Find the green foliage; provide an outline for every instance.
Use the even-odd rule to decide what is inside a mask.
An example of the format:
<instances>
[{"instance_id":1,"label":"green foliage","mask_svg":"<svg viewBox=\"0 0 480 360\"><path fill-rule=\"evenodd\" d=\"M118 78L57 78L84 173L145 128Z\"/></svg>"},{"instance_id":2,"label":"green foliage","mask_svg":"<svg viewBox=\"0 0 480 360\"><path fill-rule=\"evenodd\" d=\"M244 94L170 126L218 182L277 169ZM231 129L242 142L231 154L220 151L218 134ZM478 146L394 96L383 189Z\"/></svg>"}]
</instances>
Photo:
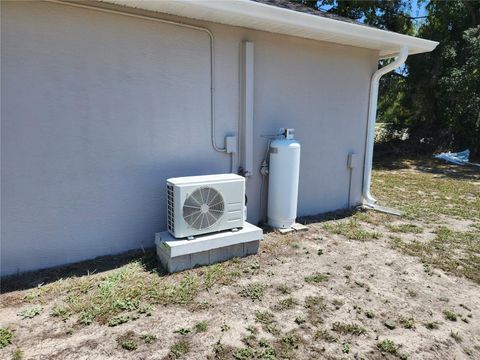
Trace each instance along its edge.
<instances>
[{"instance_id":1,"label":"green foliage","mask_svg":"<svg viewBox=\"0 0 480 360\"><path fill-rule=\"evenodd\" d=\"M11 330L7 328L0 328L0 349L1 349L12 343L13 338L13 334Z\"/></svg>"},{"instance_id":2,"label":"green foliage","mask_svg":"<svg viewBox=\"0 0 480 360\"><path fill-rule=\"evenodd\" d=\"M356 20L380 28L440 42L433 52L409 57L404 67L383 77L380 84L380 95L378 105L378 121L388 123L386 141L397 138L402 134L408 133L408 141L394 143L412 151L457 150L469 148L475 156L480 156L480 2L456 0L445 1L411 0L393 0L389 1L359 0L340 1L336 0L296 0L303 4L322 11ZM419 5L426 4L426 16L412 17L413 2ZM391 60L381 61L381 66Z\"/></svg>"},{"instance_id":3,"label":"green foliage","mask_svg":"<svg viewBox=\"0 0 480 360\"><path fill-rule=\"evenodd\" d=\"M43 309L41 306L37 305L35 305L35 306L21 310L18 314L22 319L32 318L40 314Z\"/></svg>"}]
</instances>

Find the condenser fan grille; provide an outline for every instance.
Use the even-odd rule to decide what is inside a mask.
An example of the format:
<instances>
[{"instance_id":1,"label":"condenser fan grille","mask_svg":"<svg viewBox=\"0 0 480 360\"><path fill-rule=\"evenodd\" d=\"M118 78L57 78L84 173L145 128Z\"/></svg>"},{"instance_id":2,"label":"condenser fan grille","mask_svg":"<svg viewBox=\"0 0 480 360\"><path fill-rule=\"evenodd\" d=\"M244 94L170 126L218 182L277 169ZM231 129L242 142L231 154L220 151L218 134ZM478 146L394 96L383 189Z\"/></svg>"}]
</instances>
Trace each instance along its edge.
<instances>
[{"instance_id":1,"label":"condenser fan grille","mask_svg":"<svg viewBox=\"0 0 480 360\"><path fill-rule=\"evenodd\" d=\"M207 229L217 223L224 213L224 201L222 196L218 191L213 188L205 186L197 189L190 195L186 199L183 206L183 218L190 227L199 230Z\"/></svg>"}]
</instances>

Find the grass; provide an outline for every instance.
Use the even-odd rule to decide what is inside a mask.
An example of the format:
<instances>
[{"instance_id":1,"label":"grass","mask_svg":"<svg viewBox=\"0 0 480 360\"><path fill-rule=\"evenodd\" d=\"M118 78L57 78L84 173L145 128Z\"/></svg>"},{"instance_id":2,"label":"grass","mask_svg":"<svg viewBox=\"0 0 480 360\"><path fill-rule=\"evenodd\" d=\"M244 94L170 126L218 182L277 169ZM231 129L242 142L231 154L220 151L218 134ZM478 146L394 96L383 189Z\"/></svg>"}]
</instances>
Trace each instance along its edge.
<instances>
[{"instance_id":1,"label":"grass","mask_svg":"<svg viewBox=\"0 0 480 360\"><path fill-rule=\"evenodd\" d=\"M147 344L154 342L157 338L158 337L152 334L144 334L139 337Z\"/></svg>"},{"instance_id":2,"label":"grass","mask_svg":"<svg viewBox=\"0 0 480 360\"><path fill-rule=\"evenodd\" d=\"M317 273L307 276L305 276L304 281L308 283L319 283L328 281L329 277L330 276L326 274Z\"/></svg>"},{"instance_id":3,"label":"grass","mask_svg":"<svg viewBox=\"0 0 480 360\"><path fill-rule=\"evenodd\" d=\"M446 319L450 321L457 321L457 314L451 311L447 310L446 309L443 313L445 318Z\"/></svg>"},{"instance_id":4,"label":"grass","mask_svg":"<svg viewBox=\"0 0 480 360\"><path fill-rule=\"evenodd\" d=\"M261 301L265 293L266 285L259 283L254 283L256 284L251 284L242 288L238 294L242 297L249 298L253 301Z\"/></svg>"},{"instance_id":5,"label":"grass","mask_svg":"<svg viewBox=\"0 0 480 360\"><path fill-rule=\"evenodd\" d=\"M24 354L22 350L19 348L15 348L11 353L11 360L20 360L22 359Z\"/></svg>"},{"instance_id":6,"label":"grass","mask_svg":"<svg viewBox=\"0 0 480 360\"><path fill-rule=\"evenodd\" d=\"M172 354L174 358L179 358L187 354L190 350L190 344L185 340L182 339L175 342L170 349L170 353Z\"/></svg>"},{"instance_id":7,"label":"grass","mask_svg":"<svg viewBox=\"0 0 480 360\"><path fill-rule=\"evenodd\" d=\"M328 223L324 225L324 229L335 234L342 235L352 240L358 240L363 241L377 239L381 236L378 232L363 229L357 219L353 218L347 221Z\"/></svg>"},{"instance_id":8,"label":"grass","mask_svg":"<svg viewBox=\"0 0 480 360\"><path fill-rule=\"evenodd\" d=\"M150 316L157 305L165 305L169 304L186 305L195 301L195 297L200 291L209 289L218 284L229 284L235 279L241 266L238 262L232 261L207 267L198 272L190 271L169 277L162 277L151 264L156 264L154 251L152 251L116 269L100 275L91 273L84 276L61 279L33 290L24 297L25 302L43 302L49 299L58 299L50 314L53 317L58 318L64 321L73 316L78 324L88 325L94 322L116 326L131 320L135 320L141 316ZM41 313L42 307L38 304L23 309L17 314L23 319L33 318ZM263 296L261 284L247 289L249 295L256 299Z\"/></svg>"},{"instance_id":9,"label":"grass","mask_svg":"<svg viewBox=\"0 0 480 360\"><path fill-rule=\"evenodd\" d=\"M400 317L399 322L403 328L408 329L415 329L415 321L413 317L408 317L410 318L404 317Z\"/></svg>"},{"instance_id":10,"label":"grass","mask_svg":"<svg viewBox=\"0 0 480 360\"><path fill-rule=\"evenodd\" d=\"M13 339L13 333L10 329L6 328L0 328L0 349L1 349L7 346L12 343Z\"/></svg>"},{"instance_id":11,"label":"grass","mask_svg":"<svg viewBox=\"0 0 480 360\"><path fill-rule=\"evenodd\" d=\"M316 331L314 335L314 339L319 340L317 339L323 340L329 343L333 343L338 341L338 337L333 334L327 330L325 329L320 329Z\"/></svg>"},{"instance_id":12,"label":"grass","mask_svg":"<svg viewBox=\"0 0 480 360\"><path fill-rule=\"evenodd\" d=\"M138 344L135 337L135 333L133 331L129 331L124 334L120 336L117 338L117 342L121 348L122 348L128 351L133 351L137 349L138 348Z\"/></svg>"},{"instance_id":13,"label":"grass","mask_svg":"<svg viewBox=\"0 0 480 360\"><path fill-rule=\"evenodd\" d=\"M231 286L230 290L237 292L236 300L245 303L257 302L250 311L265 305L263 309L255 311L256 326L249 325L240 348L220 344L220 340L234 335L237 328L230 329L227 323L219 324L220 339L212 349L226 359L259 359L302 358L301 347L316 355L314 347L329 344L323 358L331 358L352 355L358 351L356 342L351 341L350 336L371 335L362 337L386 357L406 358L406 354L399 354L400 346L387 339L379 341L376 332L386 318L394 319L395 331L381 330L393 334L399 332L414 334L404 330L422 326L432 331L431 335L463 342L460 334L434 321L416 323L409 312L392 314L386 310L391 307L385 302L385 309L377 308L362 302L362 308L355 304L350 319L340 321L339 313L350 312L352 300L345 295L346 303L334 297L335 287L347 284L347 292L356 291L362 298L370 288L366 282L354 281L355 270L364 265L347 258L331 262L339 237L325 235L325 230L353 240L365 241L375 239L389 240L389 245L401 252L418 258L423 262L426 275L436 275L436 268L457 275L465 276L480 284L480 275L477 270L480 266L480 213L479 208L480 187L472 184L472 177L453 176L443 170L431 175L436 169L411 163L392 172L381 169L373 171L374 193L382 205L399 208L405 212L406 218L398 218L370 211L354 212L345 218L312 225L312 229L326 236L309 233L290 234L271 242L267 237L262 252L256 257L239 259L167 276L153 267L154 253L147 250L147 254L113 270L62 279L36 287L21 295L19 317L27 320L43 313L42 306L50 310L48 321L67 321L71 330L94 323L112 326L118 326L159 312L163 306L177 306L192 311L215 312L216 302L204 300L205 295L217 294L220 286ZM137 335L129 332L117 338L118 348L126 354L156 341L166 349L170 348L169 359L192 355L193 340L198 333L208 333L200 338L213 336L206 320L175 331L173 343L163 343L153 334ZM285 264L285 259L302 261L313 258L320 265L309 272L299 272L295 280L278 278L275 262ZM475 323L475 318L468 320L469 305L461 305L464 316L451 311L454 305L453 297L443 313L445 320ZM408 301L423 301L425 292L402 286L398 294ZM12 344L13 332L8 329L0 329L0 348ZM305 289L317 291L324 296L306 296L303 309L297 299L303 298ZM269 276L268 280L254 281L257 274ZM431 318L438 319L443 310L441 306ZM397 261L386 259L381 263L398 265ZM470 337L465 336L462 346L469 346ZM117 334L121 327L105 330ZM221 321L234 323L231 317ZM129 324L127 328L134 328L136 324ZM259 339L263 334L269 340ZM460 221L451 226L450 221ZM303 251L291 251L292 247ZM208 317L198 313L204 320ZM47 306L49 300L54 307ZM371 243L364 246L377 246ZM330 354L330 348L336 353Z\"/></svg>"},{"instance_id":14,"label":"grass","mask_svg":"<svg viewBox=\"0 0 480 360\"><path fill-rule=\"evenodd\" d=\"M294 308L298 304L297 300L292 297L288 297L286 298L281 300L272 308L277 311L282 311Z\"/></svg>"},{"instance_id":15,"label":"grass","mask_svg":"<svg viewBox=\"0 0 480 360\"><path fill-rule=\"evenodd\" d=\"M358 336L363 335L367 333L367 330L361 326L356 324L345 323L339 322L334 322L332 326L332 330L341 334L348 335L356 335Z\"/></svg>"},{"instance_id":16,"label":"grass","mask_svg":"<svg viewBox=\"0 0 480 360\"><path fill-rule=\"evenodd\" d=\"M404 224L395 225L393 224L387 224L387 228L392 232L403 233L409 233L418 234L423 232L423 228L413 224L406 223Z\"/></svg>"},{"instance_id":17,"label":"grass","mask_svg":"<svg viewBox=\"0 0 480 360\"><path fill-rule=\"evenodd\" d=\"M452 329L450 332L450 337L452 337L457 343L461 343L463 340L461 336L460 336L458 332L454 332Z\"/></svg>"},{"instance_id":18,"label":"grass","mask_svg":"<svg viewBox=\"0 0 480 360\"><path fill-rule=\"evenodd\" d=\"M396 355L400 346L396 344L392 340L386 339L382 341L377 343L377 347L380 352L389 354Z\"/></svg>"},{"instance_id":19,"label":"grass","mask_svg":"<svg viewBox=\"0 0 480 360\"><path fill-rule=\"evenodd\" d=\"M196 333L200 333L205 332L208 330L208 323L205 321L201 321L197 323L196 323L194 327Z\"/></svg>"},{"instance_id":20,"label":"grass","mask_svg":"<svg viewBox=\"0 0 480 360\"><path fill-rule=\"evenodd\" d=\"M395 238L392 242L393 247L409 255L417 256L426 264L460 276L464 276L480 284L480 274L477 270L480 266L480 243L478 239L480 235L480 187L476 184L480 179L478 170L446 164L439 161L419 159L415 160L403 160L385 161L383 166L377 163L372 182L372 191L378 199L380 204L401 210L405 219L419 221L437 227L434 238L426 241L408 240L400 236ZM421 229L408 224L402 225L388 225L387 221L382 221L384 225L400 234L406 232L419 233ZM463 226L462 232L444 225L445 218L470 223L471 227ZM390 171L394 168L395 172Z\"/></svg>"}]
</instances>

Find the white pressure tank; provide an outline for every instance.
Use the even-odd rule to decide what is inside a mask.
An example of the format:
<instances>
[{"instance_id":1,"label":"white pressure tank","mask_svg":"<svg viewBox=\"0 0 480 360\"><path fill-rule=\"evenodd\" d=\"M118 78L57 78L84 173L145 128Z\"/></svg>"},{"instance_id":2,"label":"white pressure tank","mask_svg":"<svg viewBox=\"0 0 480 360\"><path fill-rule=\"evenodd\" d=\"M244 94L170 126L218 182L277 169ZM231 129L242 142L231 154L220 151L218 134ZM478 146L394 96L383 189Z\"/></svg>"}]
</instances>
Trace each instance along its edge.
<instances>
[{"instance_id":1,"label":"white pressure tank","mask_svg":"<svg viewBox=\"0 0 480 360\"><path fill-rule=\"evenodd\" d=\"M274 228L290 228L294 225L297 214L297 205L300 163L300 152L301 146L294 138L294 129L281 129L281 135L270 143L269 171L268 204L267 216L269 225Z\"/></svg>"}]
</instances>

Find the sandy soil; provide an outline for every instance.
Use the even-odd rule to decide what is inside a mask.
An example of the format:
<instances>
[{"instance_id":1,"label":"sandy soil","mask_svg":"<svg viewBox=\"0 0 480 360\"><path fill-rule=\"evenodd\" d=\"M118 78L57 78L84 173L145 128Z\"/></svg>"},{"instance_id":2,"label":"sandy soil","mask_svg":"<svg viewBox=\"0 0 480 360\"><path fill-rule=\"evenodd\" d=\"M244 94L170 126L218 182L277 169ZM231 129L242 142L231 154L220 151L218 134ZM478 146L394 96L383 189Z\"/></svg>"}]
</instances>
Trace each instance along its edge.
<instances>
[{"instance_id":1,"label":"sandy soil","mask_svg":"<svg viewBox=\"0 0 480 360\"><path fill-rule=\"evenodd\" d=\"M190 359L214 358L214 346L220 342L227 349L247 347L241 339L249 334L246 326L255 326L259 332L256 338L264 338L273 344L283 335L291 331L298 335L299 344L289 356L294 359L363 358L367 359L400 358L401 354L408 354L408 359L480 359L480 286L467 279L424 268L417 258L404 255L389 246L387 236L377 240L361 241L349 240L342 236L328 233L321 223L311 223L307 232L284 235L270 233L262 243L259 255L240 260L245 270L237 282L229 286L216 285L209 291L202 291L190 306L163 306L155 308L152 315L114 327L95 324L87 326L76 325L74 317L65 322L48 316L56 300L45 302L41 315L21 321L17 314L25 304L11 300L23 298L27 291L10 292L1 296L0 325L14 330L14 342L0 351L0 358L8 359L15 348L23 350L23 359L169 359L171 345L180 339L188 340L190 351L181 358ZM149 344L141 342L135 351L127 351L119 346L117 338L130 330L137 336L149 333L158 338ZM280 330L280 334L274 335L265 331L255 318L255 310L268 310L274 314L274 320ZM242 286L258 283L267 285L263 300L257 301L238 296ZM363 335L341 334L331 331L335 322L358 324L368 331ZM304 305L308 296L322 296L327 306L325 310L313 315ZM173 332L179 328L192 328L198 321L207 321L208 331L183 336ZM396 355L380 353L376 344L385 339L390 339L400 346ZM318 329L326 329L338 338L334 343L314 337ZM297 301L293 307L280 311L275 306L280 300L291 296ZM304 277L316 273L328 274L328 280L320 283L307 283ZM413 328L407 329L402 326L401 318L414 318ZM444 310L458 314L457 321L446 320ZM430 330L423 324L436 321L439 328ZM292 292L287 295L279 291L280 286L287 286ZM299 316L307 321L299 325L295 321ZM386 328L385 321L393 323L394 329ZM232 358L232 351L225 353L225 358ZM454 340L452 333L460 335L461 339Z\"/></svg>"}]
</instances>

